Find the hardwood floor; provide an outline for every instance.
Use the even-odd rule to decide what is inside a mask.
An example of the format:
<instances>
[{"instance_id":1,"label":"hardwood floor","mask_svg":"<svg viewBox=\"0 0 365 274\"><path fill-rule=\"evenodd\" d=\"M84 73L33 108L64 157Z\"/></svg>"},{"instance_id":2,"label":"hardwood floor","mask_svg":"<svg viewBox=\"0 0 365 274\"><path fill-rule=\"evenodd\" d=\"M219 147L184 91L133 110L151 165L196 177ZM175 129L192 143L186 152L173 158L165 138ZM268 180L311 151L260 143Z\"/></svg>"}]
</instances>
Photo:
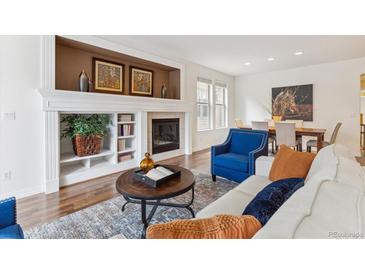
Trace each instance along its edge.
<instances>
[{"instance_id":1,"label":"hardwood floor","mask_svg":"<svg viewBox=\"0 0 365 274\"><path fill-rule=\"evenodd\" d=\"M48 222L90 206L120 195L115 188L115 182L117 178L121 173L117 173L69 186L61 188L59 192L51 194L37 194L17 201L18 219L18 223L26 229L32 226ZM210 172L210 150L204 150L196 152L189 156L180 156L159 162L159 163L179 165L189 169L193 169L208 173Z\"/></svg>"}]
</instances>

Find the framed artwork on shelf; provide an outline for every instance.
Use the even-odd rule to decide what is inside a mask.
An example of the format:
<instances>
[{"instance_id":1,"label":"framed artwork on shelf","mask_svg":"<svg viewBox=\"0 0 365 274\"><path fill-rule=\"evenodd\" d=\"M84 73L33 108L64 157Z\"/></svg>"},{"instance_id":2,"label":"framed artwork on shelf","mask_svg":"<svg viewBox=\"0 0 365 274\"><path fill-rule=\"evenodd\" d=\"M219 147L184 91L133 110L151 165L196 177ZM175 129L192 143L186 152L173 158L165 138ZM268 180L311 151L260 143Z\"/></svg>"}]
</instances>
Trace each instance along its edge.
<instances>
[{"instance_id":1,"label":"framed artwork on shelf","mask_svg":"<svg viewBox=\"0 0 365 274\"><path fill-rule=\"evenodd\" d=\"M153 96L153 71L145 69L130 66L130 94L132 95L147 96Z\"/></svg>"},{"instance_id":2,"label":"framed artwork on shelf","mask_svg":"<svg viewBox=\"0 0 365 274\"><path fill-rule=\"evenodd\" d=\"M93 58L93 71L94 87L94 91L98 92L102 92L118 94L123 94L123 88L124 80L123 82L124 69L124 65L122 64L100 59L96 58Z\"/></svg>"}]
</instances>

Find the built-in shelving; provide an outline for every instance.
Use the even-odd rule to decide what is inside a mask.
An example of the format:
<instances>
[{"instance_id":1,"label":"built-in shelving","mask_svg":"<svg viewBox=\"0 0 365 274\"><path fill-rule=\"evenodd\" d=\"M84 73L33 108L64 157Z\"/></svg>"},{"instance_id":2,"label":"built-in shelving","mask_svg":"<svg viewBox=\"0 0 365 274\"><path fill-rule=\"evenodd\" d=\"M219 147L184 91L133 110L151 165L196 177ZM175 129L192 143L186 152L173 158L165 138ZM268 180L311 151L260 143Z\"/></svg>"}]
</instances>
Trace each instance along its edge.
<instances>
[{"instance_id":1,"label":"built-in shelving","mask_svg":"<svg viewBox=\"0 0 365 274\"><path fill-rule=\"evenodd\" d=\"M72 152L61 154L60 161L61 164L69 163L77 161L85 160L107 156L114 154L115 153L111 150L106 150L104 149L98 154L86 156L81 157L77 156Z\"/></svg>"},{"instance_id":2,"label":"built-in shelving","mask_svg":"<svg viewBox=\"0 0 365 274\"><path fill-rule=\"evenodd\" d=\"M118 162L122 162L129 161L135 158L136 144L135 138L136 124L136 115L133 113L120 113L117 115L118 133L117 141L118 153Z\"/></svg>"},{"instance_id":3,"label":"built-in shelving","mask_svg":"<svg viewBox=\"0 0 365 274\"><path fill-rule=\"evenodd\" d=\"M137 151L137 139L138 135L137 124L137 113L108 113L112 122L108 130L108 134L103 139L102 149L100 153L81 157L75 155L73 151L71 139L61 139L60 144L60 185L65 186L109 173L116 172L135 167L138 159L136 155ZM64 113L60 116L72 114L73 113ZM61 132L64 126L60 124Z\"/></svg>"},{"instance_id":4,"label":"built-in shelving","mask_svg":"<svg viewBox=\"0 0 365 274\"><path fill-rule=\"evenodd\" d=\"M181 86L181 66L171 66L164 64L166 60L162 63L158 63L135 56L129 55L123 52L114 51L80 41L81 36L75 40L59 36L55 36L55 85L56 89L72 91L79 91L78 80L80 72L84 70L87 75L91 78L94 70L93 58L97 58L123 64L124 79L122 83L123 96L132 97L129 93L130 88L129 73L127 73L132 67L136 67L152 71L154 80L152 84L154 91L152 97L158 98L162 99L161 92L163 84L167 88L166 97L175 100L180 100ZM89 79L94 82L96 79Z\"/></svg>"}]
</instances>

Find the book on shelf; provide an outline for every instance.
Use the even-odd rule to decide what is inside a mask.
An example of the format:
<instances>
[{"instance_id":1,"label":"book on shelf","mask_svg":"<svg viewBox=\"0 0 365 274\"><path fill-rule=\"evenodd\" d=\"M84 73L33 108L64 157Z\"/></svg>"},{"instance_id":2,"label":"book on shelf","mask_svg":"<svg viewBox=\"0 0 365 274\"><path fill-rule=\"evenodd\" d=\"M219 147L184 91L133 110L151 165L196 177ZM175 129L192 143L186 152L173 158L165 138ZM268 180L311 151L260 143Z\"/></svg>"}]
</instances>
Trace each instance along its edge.
<instances>
[{"instance_id":1,"label":"book on shelf","mask_svg":"<svg viewBox=\"0 0 365 274\"><path fill-rule=\"evenodd\" d=\"M120 136L127 136L132 135L132 126L134 125L126 124L125 125L121 125L120 130Z\"/></svg>"},{"instance_id":2,"label":"book on shelf","mask_svg":"<svg viewBox=\"0 0 365 274\"><path fill-rule=\"evenodd\" d=\"M132 120L132 114L120 114L119 117L119 122L131 122Z\"/></svg>"},{"instance_id":3,"label":"book on shelf","mask_svg":"<svg viewBox=\"0 0 365 274\"><path fill-rule=\"evenodd\" d=\"M119 161L120 162L129 160L133 159L133 155L131 154L127 154L125 155L121 155L118 157Z\"/></svg>"},{"instance_id":4,"label":"book on shelf","mask_svg":"<svg viewBox=\"0 0 365 274\"><path fill-rule=\"evenodd\" d=\"M118 151L122 151L126 149L126 140L124 139L119 139L118 142Z\"/></svg>"}]
</instances>

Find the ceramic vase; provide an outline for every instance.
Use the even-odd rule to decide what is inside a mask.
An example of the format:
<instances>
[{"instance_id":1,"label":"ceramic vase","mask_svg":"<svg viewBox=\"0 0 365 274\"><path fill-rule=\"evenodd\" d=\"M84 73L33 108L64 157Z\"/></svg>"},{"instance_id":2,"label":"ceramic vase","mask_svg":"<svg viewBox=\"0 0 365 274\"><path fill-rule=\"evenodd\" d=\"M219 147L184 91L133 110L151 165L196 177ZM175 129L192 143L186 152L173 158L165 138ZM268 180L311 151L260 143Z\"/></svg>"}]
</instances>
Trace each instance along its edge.
<instances>
[{"instance_id":1,"label":"ceramic vase","mask_svg":"<svg viewBox=\"0 0 365 274\"><path fill-rule=\"evenodd\" d=\"M145 154L145 158L140 162L140 168L146 173L151 169L153 169L155 164L154 163L153 159L151 157L150 153L146 152Z\"/></svg>"},{"instance_id":2,"label":"ceramic vase","mask_svg":"<svg viewBox=\"0 0 365 274\"><path fill-rule=\"evenodd\" d=\"M167 88L165 84L163 84L161 88L161 98L167 98Z\"/></svg>"},{"instance_id":3,"label":"ceramic vase","mask_svg":"<svg viewBox=\"0 0 365 274\"><path fill-rule=\"evenodd\" d=\"M81 92L87 92L89 89L89 79L84 70L82 70L81 74L79 76L79 88Z\"/></svg>"}]
</instances>

